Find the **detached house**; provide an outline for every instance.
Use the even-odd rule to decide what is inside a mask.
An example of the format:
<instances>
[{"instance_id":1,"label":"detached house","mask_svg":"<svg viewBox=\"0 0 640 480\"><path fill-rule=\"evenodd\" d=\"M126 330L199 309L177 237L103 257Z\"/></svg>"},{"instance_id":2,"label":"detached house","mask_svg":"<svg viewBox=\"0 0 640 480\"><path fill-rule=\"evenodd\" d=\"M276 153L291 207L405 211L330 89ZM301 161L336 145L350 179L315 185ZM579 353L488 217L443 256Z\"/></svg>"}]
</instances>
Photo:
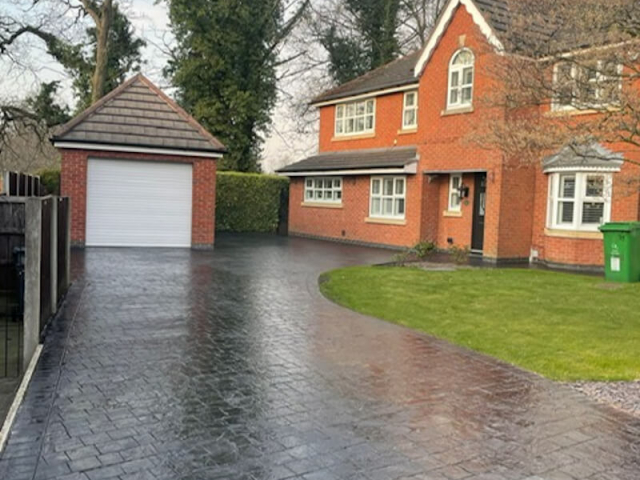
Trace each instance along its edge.
<instances>
[{"instance_id":1,"label":"detached house","mask_svg":"<svg viewBox=\"0 0 640 480\"><path fill-rule=\"evenodd\" d=\"M640 200L639 191L622 188L621 170L638 168L623 161L620 145L584 145L584 156L569 147L558 152L540 152L540 162L513 168L500 150L492 150L464 140L474 126L506 111L477 101L499 85L484 73L504 49L501 37L505 31L503 0L449 0L423 50L397 60L321 95L313 102L320 112L319 154L280 169L280 173L290 177L290 234L368 244L405 247L423 240L435 242L438 247L466 246L489 262L536 261L575 268L597 268L603 265L602 240L598 228L603 222L639 220ZM550 113L571 115L570 106L558 102ZM625 154L640 158L640 152L630 154L627 146Z\"/></svg>"}]
</instances>

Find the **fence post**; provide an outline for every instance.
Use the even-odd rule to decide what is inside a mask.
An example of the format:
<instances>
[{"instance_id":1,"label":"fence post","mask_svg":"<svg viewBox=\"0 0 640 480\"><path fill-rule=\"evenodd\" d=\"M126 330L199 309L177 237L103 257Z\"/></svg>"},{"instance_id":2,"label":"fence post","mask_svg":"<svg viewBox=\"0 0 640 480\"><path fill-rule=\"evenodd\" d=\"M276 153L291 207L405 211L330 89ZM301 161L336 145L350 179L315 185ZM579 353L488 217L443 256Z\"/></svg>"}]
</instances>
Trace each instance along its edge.
<instances>
[{"instance_id":1,"label":"fence post","mask_svg":"<svg viewBox=\"0 0 640 480\"><path fill-rule=\"evenodd\" d=\"M66 209L65 216L66 223L65 228L67 229L65 251L65 260L66 258L65 267L65 292L68 290L71 284L71 217L71 203L72 201L70 197L67 197L65 204L64 203Z\"/></svg>"},{"instance_id":2,"label":"fence post","mask_svg":"<svg viewBox=\"0 0 640 480\"><path fill-rule=\"evenodd\" d=\"M39 197L26 198L25 211L25 245L26 249L25 270L24 315L24 328L23 369L27 368L39 342L40 336L40 304L41 250L42 234L41 230L42 220L42 203Z\"/></svg>"},{"instance_id":3,"label":"fence post","mask_svg":"<svg viewBox=\"0 0 640 480\"><path fill-rule=\"evenodd\" d=\"M50 287L51 295L51 316L57 311L58 301L57 303L58 295L57 285L58 279L58 201L57 197L53 197L51 203L51 231L50 235L51 241L51 255L50 253L51 277Z\"/></svg>"}]
</instances>

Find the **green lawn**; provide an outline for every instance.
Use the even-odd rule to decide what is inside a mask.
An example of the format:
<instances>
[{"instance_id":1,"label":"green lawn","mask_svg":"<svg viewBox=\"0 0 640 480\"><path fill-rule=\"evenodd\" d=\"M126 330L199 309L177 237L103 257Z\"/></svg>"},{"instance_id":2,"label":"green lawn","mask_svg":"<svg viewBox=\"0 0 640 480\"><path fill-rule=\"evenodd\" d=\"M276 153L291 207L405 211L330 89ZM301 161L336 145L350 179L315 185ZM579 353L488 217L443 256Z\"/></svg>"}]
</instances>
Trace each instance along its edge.
<instances>
[{"instance_id":1,"label":"green lawn","mask_svg":"<svg viewBox=\"0 0 640 480\"><path fill-rule=\"evenodd\" d=\"M354 267L329 272L321 277L320 285L323 294L339 304L357 311L416 329L490 355L557 380L640 380L640 284L624 285L614 289L599 278L543 271L514 269L476 269L451 272L430 272L414 268L386 267Z\"/></svg>"}]
</instances>

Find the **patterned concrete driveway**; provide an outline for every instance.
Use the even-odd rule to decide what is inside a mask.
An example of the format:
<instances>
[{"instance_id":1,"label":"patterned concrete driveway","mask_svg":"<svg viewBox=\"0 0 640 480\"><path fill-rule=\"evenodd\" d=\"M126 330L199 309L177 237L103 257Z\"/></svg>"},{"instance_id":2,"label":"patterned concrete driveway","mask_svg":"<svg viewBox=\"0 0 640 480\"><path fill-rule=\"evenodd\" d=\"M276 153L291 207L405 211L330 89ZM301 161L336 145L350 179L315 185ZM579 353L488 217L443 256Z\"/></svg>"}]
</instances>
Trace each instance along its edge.
<instances>
[{"instance_id":1,"label":"patterned concrete driveway","mask_svg":"<svg viewBox=\"0 0 640 480\"><path fill-rule=\"evenodd\" d=\"M389 252L297 239L269 237L221 238L214 252L95 249L74 255L77 278L61 319L54 326L0 464L0 478L10 480L55 478L61 480L225 479L384 480L399 479L546 480L637 480L640 476L640 421L589 402L570 390L488 358L411 331L341 309L319 296L316 279L321 271L344 265L388 260Z\"/></svg>"}]
</instances>

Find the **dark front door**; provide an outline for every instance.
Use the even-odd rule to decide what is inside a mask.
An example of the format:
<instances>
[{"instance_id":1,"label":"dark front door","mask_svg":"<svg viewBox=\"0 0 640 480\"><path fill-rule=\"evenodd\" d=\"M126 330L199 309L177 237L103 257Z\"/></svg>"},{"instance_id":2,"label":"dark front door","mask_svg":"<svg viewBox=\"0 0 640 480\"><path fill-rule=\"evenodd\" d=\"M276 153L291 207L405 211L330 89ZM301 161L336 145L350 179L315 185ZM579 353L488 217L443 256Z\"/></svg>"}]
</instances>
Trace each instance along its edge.
<instances>
[{"instance_id":1,"label":"dark front door","mask_svg":"<svg viewBox=\"0 0 640 480\"><path fill-rule=\"evenodd\" d=\"M486 173L477 173L475 176L474 199L472 235L471 250L478 252L482 252L484 243L485 217L486 207Z\"/></svg>"}]
</instances>

